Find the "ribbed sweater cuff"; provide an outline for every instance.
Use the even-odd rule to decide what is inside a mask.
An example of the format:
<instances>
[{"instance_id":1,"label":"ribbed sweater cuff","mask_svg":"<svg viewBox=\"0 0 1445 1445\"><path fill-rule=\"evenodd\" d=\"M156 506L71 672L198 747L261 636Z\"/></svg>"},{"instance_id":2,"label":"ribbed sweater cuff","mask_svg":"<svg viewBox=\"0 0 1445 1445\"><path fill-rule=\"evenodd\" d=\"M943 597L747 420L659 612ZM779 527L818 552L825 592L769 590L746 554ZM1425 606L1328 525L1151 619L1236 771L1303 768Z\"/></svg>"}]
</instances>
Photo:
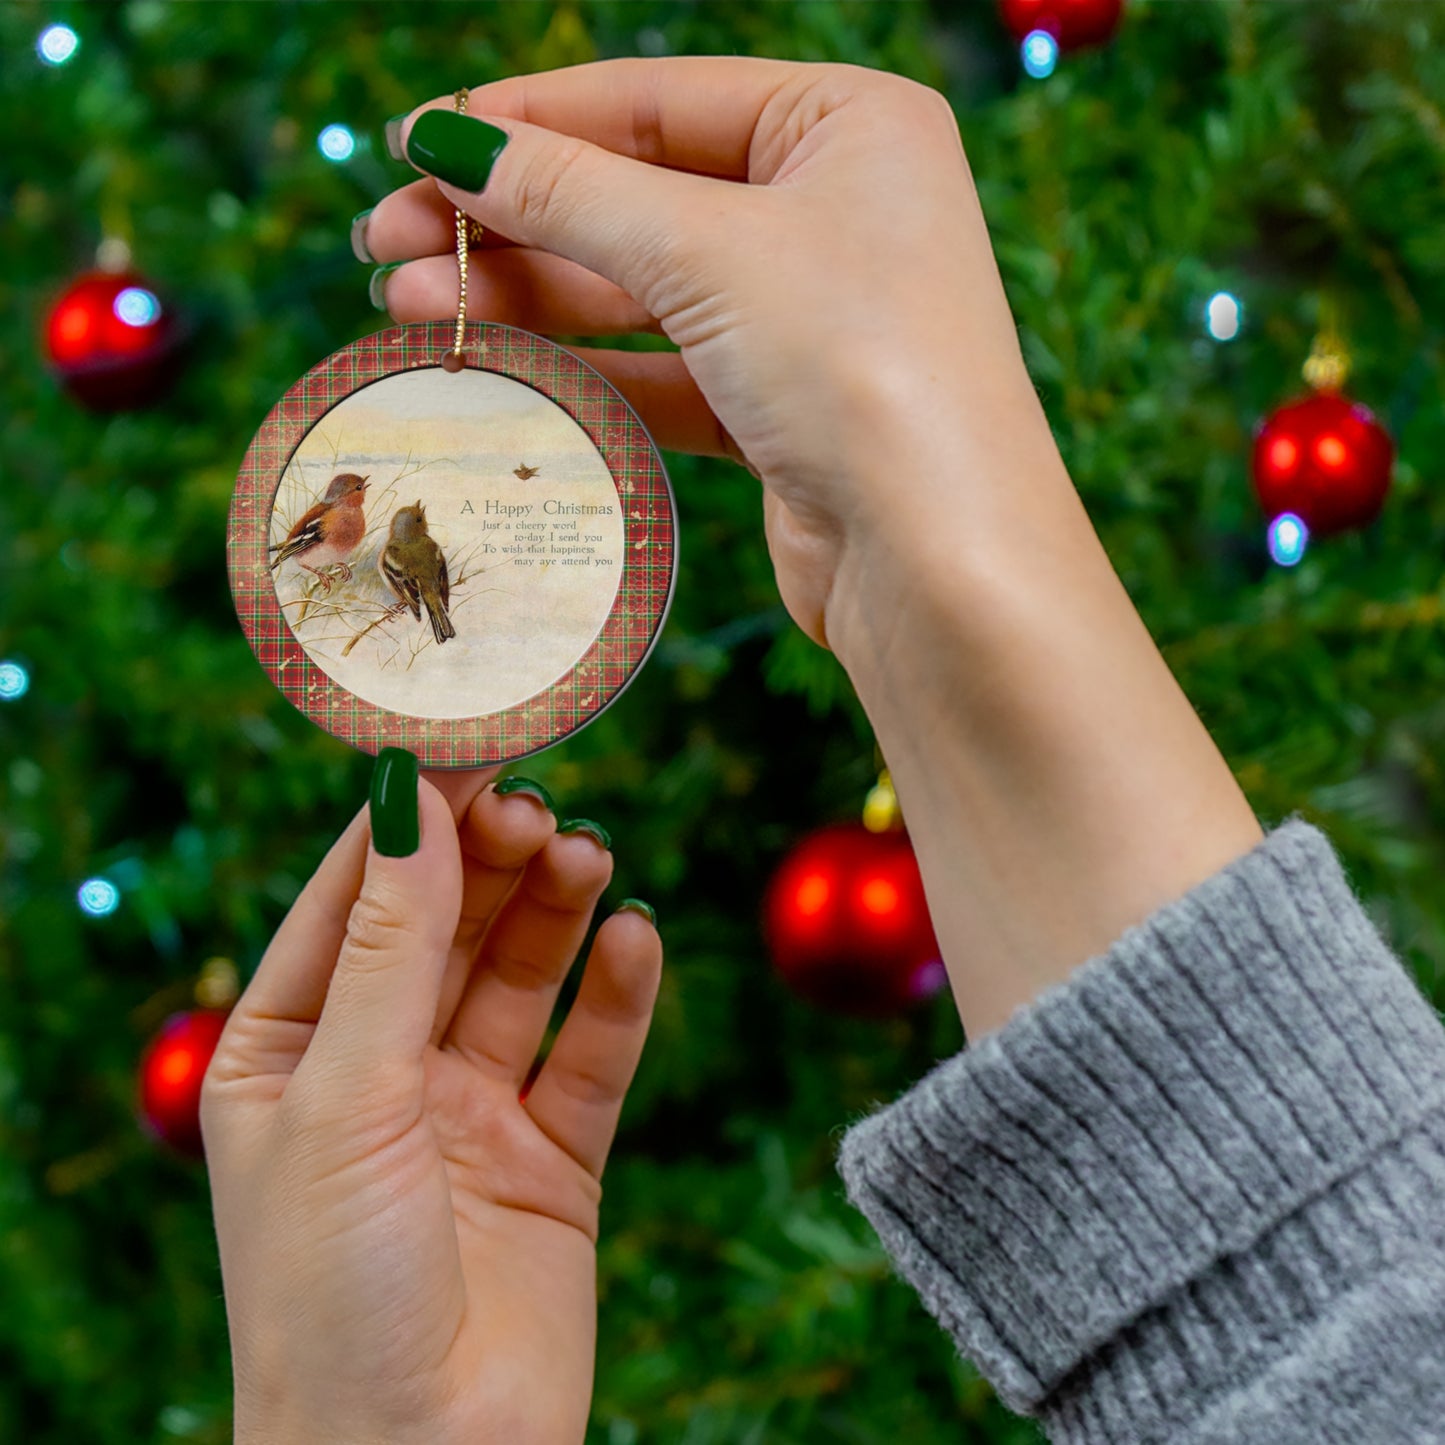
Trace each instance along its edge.
<instances>
[{"instance_id":1,"label":"ribbed sweater cuff","mask_svg":"<svg viewBox=\"0 0 1445 1445\"><path fill-rule=\"evenodd\" d=\"M1247 855L1156 914L982 1041L939 1066L900 1100L854 1126L843 1139L839 1165L851 1199L875 1227L903 1276L1013 1409L1077 1416L1108 1408L1113 1428L1061 1430L1069 1438L1148 1439L1179 1393L1201 1392L1214 1361L1268 1352L1240 1346L1241 1333L1269 1334L1273 1312L1328 1306L1331 1248L1338 1246L1343 1264L1377 1255L1397 1220L1370 1175L1381 1154L1417 1156L1416 1189L1442 1158L1438 1141L1420 1126L1445 1103L1445 1035L1436 1016L1362 911L1325 836L1302 821L1290 821ZM1151 1401L1152 1422L1130 1417L1131 1401ZM1097 1372L1115 1375L1102 1406Z\"/></svg>"}]
</instances>

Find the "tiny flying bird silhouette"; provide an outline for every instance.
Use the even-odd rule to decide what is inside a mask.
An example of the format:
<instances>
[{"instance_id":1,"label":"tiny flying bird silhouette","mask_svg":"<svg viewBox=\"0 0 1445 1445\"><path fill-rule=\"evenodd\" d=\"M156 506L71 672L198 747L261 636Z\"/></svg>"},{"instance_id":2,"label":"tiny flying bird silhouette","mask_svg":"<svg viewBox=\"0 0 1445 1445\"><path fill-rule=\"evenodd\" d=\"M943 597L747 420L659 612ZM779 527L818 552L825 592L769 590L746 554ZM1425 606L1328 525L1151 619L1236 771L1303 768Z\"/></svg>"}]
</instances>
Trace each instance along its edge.
<instances>
[{"instance_id":1,"label":"tiny flying bird silhouette","mask_svg":"<svg viewBox=\"0 0 1445 1445\"><path fill-rule=\"evenodd\" d=\"M514 475L523 480L528 480L537 474L539 469L523 464L514 469Z\"/></svg>"},{"instance_id":2,"label":"tiny flying bird silhouette","mask_svg":"<svg viewBox=\"0 0 1445 1445\"><path fill-rule=\"evenodd\" d=\"M449 578L445 555L429 534L424 509L419 499L415 505L398 508L391 520L389 537L378 558L378 570L390 590L417 620L421 620L421 609L424 605L436 640L440 644L457 635L447 610L449 599Z\"/></svg>"},{"instance_id":3,"label":"tiny flying bird silhouette","mask_svg":"<svg viewBox=\"0 0 1445 1445\"><path fill-rule=\"evenodd\" d=\"M273 572L285 561L295 559L301 567L317 576L329 593L332 580L323 573L329 567L339 568L347 581L353 576L347 562L365 534L363 503L369 478L347 473L334 476L320 501L307 510L294 524L282 542L270 545L269 550L278 554L269 566Z\"/></svg>"}]
</instances>

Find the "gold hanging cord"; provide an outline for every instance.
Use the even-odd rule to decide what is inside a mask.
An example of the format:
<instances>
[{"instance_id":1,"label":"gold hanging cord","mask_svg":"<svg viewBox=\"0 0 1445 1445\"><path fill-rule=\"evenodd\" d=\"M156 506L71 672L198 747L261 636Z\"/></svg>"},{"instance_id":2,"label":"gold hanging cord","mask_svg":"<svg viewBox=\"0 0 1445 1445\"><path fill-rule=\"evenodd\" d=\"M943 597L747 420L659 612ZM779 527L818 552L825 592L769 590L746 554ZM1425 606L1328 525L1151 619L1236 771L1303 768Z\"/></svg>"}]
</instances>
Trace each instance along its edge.
<instances>
[{"instance_id":1,"label":"gold hanging cord","mask_svg":"<svg viewBox=\"0 0 1445 1445\"><path fill-rule=\"evenodd\" d=\"M463 349L467 315L468 263L469 245L480 243L484 234L483 227L460 210L455 211L456 246L459 280L459 299L453 349L442 358L442 365L448 372L458 372L466 366L466 359ZM469 89L460 87L454 94L454 108L459 113L466 114L469 98Z\"/></svg>"},{"instance_id":2,"label":"gold hanging cord","mask_svg":"<svg viewBox=\"0 0 1445 1445\"><path fill-rule=\"evenodd\" d=\"M1302 368L1303 378L1312 389L1338 393L1344 386L1350 373L1350 356L1342 332L1341 308L1338 299L1327 291L1320 298L1318 328L1309 357Z\"/></svg>"}]
</instances>

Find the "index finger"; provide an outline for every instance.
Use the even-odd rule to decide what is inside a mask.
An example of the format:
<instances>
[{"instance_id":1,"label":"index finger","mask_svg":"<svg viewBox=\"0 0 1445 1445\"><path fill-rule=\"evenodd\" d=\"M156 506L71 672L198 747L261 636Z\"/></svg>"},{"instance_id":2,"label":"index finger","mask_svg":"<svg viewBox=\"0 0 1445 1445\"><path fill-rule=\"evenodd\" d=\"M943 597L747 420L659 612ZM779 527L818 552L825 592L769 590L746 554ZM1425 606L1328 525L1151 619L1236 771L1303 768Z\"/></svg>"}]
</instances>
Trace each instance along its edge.
<instances>
[{"instance_id":1,"label":"index finger","mask_svg":"<svg viewBox=\"0 0 1445 1445\"><path fill-rule=\"evenodd\" d=\"M468 108L473 113L513 118L589 142L611 152L670 168L725 179L767 179L750 174L751 149L767 107L793 84L810 82L819 67L772 59L731 55L612 59L499 80L471 89ZM417 108L453 108L451 96Z\"/></svg>"}]
</instances>

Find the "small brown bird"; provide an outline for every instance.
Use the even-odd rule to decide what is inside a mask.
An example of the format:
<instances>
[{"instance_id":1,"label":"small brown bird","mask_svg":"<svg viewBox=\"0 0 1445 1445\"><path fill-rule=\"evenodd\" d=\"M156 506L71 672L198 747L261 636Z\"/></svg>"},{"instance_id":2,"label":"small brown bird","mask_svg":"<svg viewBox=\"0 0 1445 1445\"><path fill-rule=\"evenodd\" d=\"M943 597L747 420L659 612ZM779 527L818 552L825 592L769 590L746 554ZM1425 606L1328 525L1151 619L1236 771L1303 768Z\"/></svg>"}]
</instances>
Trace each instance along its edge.
<instances>
[{"instance_id":1,"label":"small brown bird","mask_svg":"<svg viewBox=\"0 0 1445 1445\"><path fill-rule=\"evenodd\" d=\"M540 469L523 464L514 470L514 474L523 481L528 480L537 474Z\"/></svg>"},{"instance_id":2,"label":"small brown bird","mask_svg":"<svg viewBox=\"0 0 1445 1445\"><path fill-rule=\"evenodd\" d=\"M348 473L335 476L329 484L321 501L309 508L292 527L283 542L271 545L267 550L279 553L269 566L273 572L284 562L292 559L319 578L329 593L332 579L324 574L324 569L337 567L348 581L352 574L347 562L365 534L363 503L369 478Z\"/></svg>"},{"instance_id":3,"label":"small brown bird","mask_svg":"<svg viewBox=\"0 0 1445 1445\"><path fill-rule=\"evenodd\" d=\"M440 644L457 635L447 611L449 600L449 578L445 555L429 534L424 509L419 499L415 505L399 508L391 519L389 539L378 557L378 570L392 593L420 620L421 606L425 606L436 641Z\"/></svg>"}]
</instances>

